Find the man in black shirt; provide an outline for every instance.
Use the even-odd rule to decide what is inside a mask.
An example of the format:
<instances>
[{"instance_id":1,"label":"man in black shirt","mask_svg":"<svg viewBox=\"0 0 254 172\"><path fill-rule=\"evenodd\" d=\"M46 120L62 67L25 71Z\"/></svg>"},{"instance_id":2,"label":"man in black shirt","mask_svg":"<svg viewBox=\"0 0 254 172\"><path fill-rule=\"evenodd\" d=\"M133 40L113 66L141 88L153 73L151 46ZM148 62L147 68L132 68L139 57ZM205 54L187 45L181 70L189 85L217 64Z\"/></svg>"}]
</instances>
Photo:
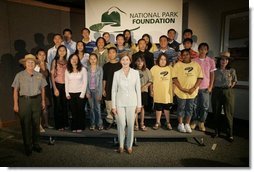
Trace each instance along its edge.
<instances>
[{"instance_id":1,"label":"man in black shirt","mask_svg":"<svg viewBox=\"0 0 254 172\"><path fill-rule=\"evenodd\" d=\"M152 53L147 50L146 49L146 43L144 39L139 39L138 43L139 51L136 53L132 55L132 60L131 67L133 68L135 64L136 59L139 57L144 57L146 61L146 65L149 70L154 66L154 58Z\"/></svg>"},{"instance_id":2,"label":"man in black shirt","mask_svg":"<svg viewBox=\"0 0 254 172\"><path fill-rule=\"evenodd\" d=\"M112 86L113 80L114 72L120 70L122 67L122 65L118 62L116 58L117 56L117 49L114 47L110 47L108 50L108 56L109 62L103 65L103 95L105 99L106 108L107 112L106 120L109 124L109 126L105 129L110 129L114 122L113 113L112 115L111 109L112 111L111 93Z\"/></svg>"}]
</instances>

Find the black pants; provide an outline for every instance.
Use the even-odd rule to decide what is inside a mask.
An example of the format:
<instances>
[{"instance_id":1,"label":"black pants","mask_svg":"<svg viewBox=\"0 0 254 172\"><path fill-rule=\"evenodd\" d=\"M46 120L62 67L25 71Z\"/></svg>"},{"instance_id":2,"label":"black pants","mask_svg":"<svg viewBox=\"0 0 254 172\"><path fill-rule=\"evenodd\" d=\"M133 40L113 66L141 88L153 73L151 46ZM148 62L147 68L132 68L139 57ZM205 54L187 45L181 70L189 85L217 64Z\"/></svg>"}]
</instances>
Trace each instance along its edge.
<instances>
[{"instance_id":1,"label":"black pants","mask_svg":"<svg viewBox=\"0 0 254 172\"><path fill-rule=\"evenodd\" d=\"M222 106L225 114L226 119L227 133L228 136L233 136L233 124L234 106L234 94L233 89L229 88L228 89L220 88L214 88L212 92L212 106L215 119L215 124L216 128L214 128L218 131L220 131L225 124L223 124L223 121L221 116Z\"/></svg>"},{"instance_id":2,"label":"black pants","mask_svg":"<svg viewBox=\"0 0 254 172\"><path fill-rule=\"evenodd\" d=\"M70 96L71 98L69 102L70 102L70 108L72 115L72 121L71 126L72 130L76 130L81 129L81 130L85 129L85 99L82 99L79 97L81 93L70 93Z\"/></svg>"},{"instance_id":3,"label":"black pants","mask_svg":"<svg viewBox=\"0 0 254 172\"><path fill-rule=\"evenodd\" d=\"M23 140L25 148L26 149L31 149L33 145L36 146L39 144L40 132L39 128L40 124L41 106L41 97L40 95L33 98L23 97L21 97L19 99L19 112L20 120L22 131Z\"/></svg>"},{"instance_id":4,"label":"black pants","mask_svg":"<svg viewBox=\"0 0 254 172\"><path fill-rule=\"evenodd\" d=\"M55 128L57 129L61 129L69 126L68 119L68 115L67 100L65 92L65 84L63 84L55 83L57 88L59 92L59 96L55 96L54 94L54 112Z\"/></svg>"}]
</instances>

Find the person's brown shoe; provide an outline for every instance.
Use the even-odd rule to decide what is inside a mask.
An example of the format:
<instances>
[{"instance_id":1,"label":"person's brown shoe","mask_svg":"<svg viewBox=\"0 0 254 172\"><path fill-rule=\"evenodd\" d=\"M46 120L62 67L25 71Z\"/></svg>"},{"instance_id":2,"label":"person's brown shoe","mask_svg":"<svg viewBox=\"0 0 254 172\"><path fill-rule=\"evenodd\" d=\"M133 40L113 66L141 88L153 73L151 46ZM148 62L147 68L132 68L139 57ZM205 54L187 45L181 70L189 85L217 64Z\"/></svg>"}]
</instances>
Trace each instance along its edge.
<instances>
[{"instance_id":1,"label":"person's brown shoe","mask_svg":"<svg viewBox=\"0 0 254 172\"><path fill-rule=\"evenodd\" d=\"M119 153L123 153L124 151L124 149L120 147L119 148L117 151Z\"/></svg>"},{"instance_id":2,"label":"person's brown shoe","mask_svg":"<svg viewBox=\"0 0 254 172\"><path fill-rule=\"evenodd\" d=\"M132 148L128 148L127 151L128 154L132 154L133 151Z\"/></svg>"}]
</instances>

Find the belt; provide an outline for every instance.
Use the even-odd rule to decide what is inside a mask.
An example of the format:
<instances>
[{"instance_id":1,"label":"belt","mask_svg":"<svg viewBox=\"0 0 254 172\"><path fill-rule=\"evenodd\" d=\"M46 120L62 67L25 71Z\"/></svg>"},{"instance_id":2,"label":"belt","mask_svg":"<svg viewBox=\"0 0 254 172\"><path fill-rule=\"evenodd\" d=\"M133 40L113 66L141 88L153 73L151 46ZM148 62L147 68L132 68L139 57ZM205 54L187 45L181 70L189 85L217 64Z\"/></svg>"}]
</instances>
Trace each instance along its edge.
<instances>
[{"instance_id":1,"label":"belt","mask_svg":"<svg viewBox=\"0 0 254 172\"><path fill-rule=\"evenodd\" d=\"M27 96L23 95L21 96L20 97L28 99L35 99L41 96L41 94L37 94L39 95L31 96Z\"/></svg>"}]
</instances>

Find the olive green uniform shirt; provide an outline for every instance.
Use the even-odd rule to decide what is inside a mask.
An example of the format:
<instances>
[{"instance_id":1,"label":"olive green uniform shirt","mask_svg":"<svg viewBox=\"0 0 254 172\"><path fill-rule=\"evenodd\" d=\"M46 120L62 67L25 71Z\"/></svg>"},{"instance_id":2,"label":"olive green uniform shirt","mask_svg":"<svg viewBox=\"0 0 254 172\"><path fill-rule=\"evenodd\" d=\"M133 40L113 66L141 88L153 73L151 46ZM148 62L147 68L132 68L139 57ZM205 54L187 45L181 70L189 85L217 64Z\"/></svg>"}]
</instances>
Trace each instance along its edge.
<instances>
[{"instance_id":1,"label":"olive green uniform shirt","mask_svg":"<svg viewBox=\"0 0 254 172\"><path fill-rule=\"evenodd\" d=\"M23 71L22 71L17 74L16 75L12 85L13 88L17 88L19 91L19 95L22 96L35 96L41 94L41 89L48 85L45 79L41 73L34 71L32 76L25 70Z\"/></svg>"}]
</instances>

